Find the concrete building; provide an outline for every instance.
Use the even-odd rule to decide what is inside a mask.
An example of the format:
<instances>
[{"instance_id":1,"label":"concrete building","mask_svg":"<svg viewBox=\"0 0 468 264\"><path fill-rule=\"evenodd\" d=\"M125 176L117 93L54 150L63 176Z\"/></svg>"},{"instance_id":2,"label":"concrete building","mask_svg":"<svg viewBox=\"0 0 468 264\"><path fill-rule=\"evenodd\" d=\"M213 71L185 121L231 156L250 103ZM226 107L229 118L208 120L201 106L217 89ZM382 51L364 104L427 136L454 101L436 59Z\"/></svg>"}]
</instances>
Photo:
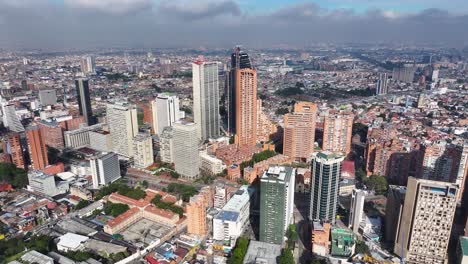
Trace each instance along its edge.
<instances>
[{"instance_id":1,"label":"concrete building","mask_svg":"<svg viewBox=\"0 0 468 264\"><path fill-rule=\"evenodd\" d=\"M90 132L94 131L98 131L102 130L103 126L103 124L97 124L90 126L86 126L81 128L69 131L65 131L64 133L65 145L67 148L71 148L75 149L87 146L91 146L90 143Z\"/></svg>"},{"instance_id":2,"label":"concrete building","mask_svg":"<svg viewBox=\"0 0 468 264\"><path fill-rule=\"evenodd\" d=\"M49 165L48 157L47 152L44 135L44 131L40 129L37 125L36 127L30 127L26 132L27 142L28 144L29 154L31 161L31 165L33 169L38 170L42 170Z\"/></svg>"},{"instance_id":3,"label":"concrete building","mask_svg":"<svg viewBox=\"0 0 468 264\"><path fill-rule=\"evenodd\" d=\"M315 220L330 221L331 223L335 223L336 213L338 201L339 190L339 182L341 175L341 164L345 157L328 152L320 152L312 154L311 175L311 186L310 219Z\"/></svg>"},{"instance_id":4,"label":"concrete building","mask_svg":"<svg viewBox=\"0 0 468 264\"><path fill-rule=\"evenodd\" d=\"M248 247L247 252L243 260L243 264L262 264L277 263L277 259L281 254L282 247L279 245L270 243L262 242L251 240Z\"/></svg>"},{"instance_id":5,"label":"concrete building","mask_svg":"<svg viewBox=\"0 0 468 264\"><path fill-rule=\"evenodd\" d=\"M384 233L385 241L393 245L396 236L399 223L399 218L403 210L404 203L406 191L406 187L400 186L390 185L388 189L387 198L386 208L385 213L385 219L384 217L385 224Z\"/></svg>"},{"instance_id":6,"label":"concrete building","mask_svg":"<svg viewBox=\"0 0 468 264\"><path fill-rule=\"evenodd\" d=\"M230 245L235 243L242 233L248 221L250 214L250 201L254 191L250 186L244 185L236 192L213 220L213 239Z\"/></svg>"},{"instance_id":7,"label":"concrete building","mask_svg":"<svg viewBox=\"0 0 468 264\"><path fill-rule=\"evenodd\" d=\"M294 201L295 169L288 167L271 166L262 176L260 179L260 214L259 235L260 241L270 243L283 244L285 232L292 221L293 213Z\"/></svg>"},{"instance_id":8,"label":"concrete building","mask_svg":"<svg viewBox=\"0 0 468 264\"><path fill-rule=\"evenodd\" d=\"M113 148L112 145L112 139L110 133L110 132L102 130L93 130L89 131L89 146L96 150L104 152L111 152Z\"/></svg>"},{"instance_id":9,"label":"concrete building","mask_svg":"<svg viewBox=\"0 0 468 264\"><path fill-rule=\"evenodd\" d=\"M205 151L200 151L200 170L210 175L215 175L222 172L225 168L226 170L226 165L219 159L214 156L210 155Z\"/></svg>"},{"instance_id":10,"label":"concrete building","mask_svg":"<svg viewBox=\"0 0 468 264\"><path fill-rule=\"evenodd\" d=\"M159 94L156 99L151 102L152 116L153 125L152 126L156 134L160 135L165 127L169 127L173 125L173 124L180 119L179 99L176 95L164 94Z\"/></svg>"},{"instance_id":11,"label":"concrete building","mask_svg":"<svg viewBox=\"0 0 468 264\"><path fill-rule=\"evenodd\" d=\"M311 155L314 151L315 137L315 128L317 109L316 104L305 102L297 102L294 107L294 113L286 114L284 118L283 154L297 161L309 161Z\"/></svg>"},{"instance_id":12,"label":"concrete building","mask_svg":"<svg viewBox=\"0 0 468 264\"><path fill-rule=\"evenodd\" d=\"M35 192L52 197L61 194L66 193L69 189L69 182L62 182L56 183L53 175L46 174L41 171L34 171L28 171L28 189Z\"/></svg>"},{"instance_id":13,"label":"concrete building","mask_svg":"<svg viewBox=\"0 0 468 264\"><path fill-rule=\"evenodd\" d=\"M77 99L79 110L80 115L84 117L85 122L88 126L93 125L97 122L96 121L92 113L90 94L89 87L89 80L85 79L77 79L76 81L75 79L75 84L77 95Z\"/></svg>"},{"instance_id":14,"label":"concrete building","mask_svg":"<svg viewBox=\"0 0 468 264\"><path fill-rule=\"evenodd\" d=\"M109 127L109 131L111 134L112 143L114 152L122 156L129 158L134 155L133 138L137 135L138 131L137 110L135 106L127 103L127 102L116 101L116 102L107 104L107 119Z\"/></svg>"},{"instance_id":15,"label":"concrete building","mask_svg":"<svg viewBox=\"0 0 468 264\"><path fill-rule=\"evenodd\" d=\"M403 66L405 67L399 67L393 68L392 80L394 80L406 83L412 83L414 79L414 76L416 69L415 67L409 67Z\"/></svg>"},{"instance_id":16,"label":"concrete building","mask_svg":"<svg viewBox=\"0 0 468 264\"><path fill-rule=\"evenodd\" d=\"M152 137L148 134L143 134L139 133L141 134L137 134L133 141L134 147L134 166L138 168L144 168L148 167L154 163L153 146Z\"/></svg>"},{"instance_id":17,"label":"concrete building","mask_svg":"<svg viewBox=\"0 0 468 264\"><path fill-rule=\"evenodd\" d=\"M82 251L84 250L83 245L89 238L86 236L84 236L72 233L65 233L67 234L61 236L58 238L59 242L57 244L57 250L63 252L67 252L72 251L70 252Z\"/></svg>"},{"instance_id":18,"label":"concrete building","mask_svg":"<svg viewBox=\"0 0 468 264\"><path fill-rule=\"evenodd\" d=\"M56 90L50 89L52 90L40 90L39 93L39 99L42 106L54 105L57 103L57 99Z\"/></svg>"},{"instance_id":19,"label":"concrete building","mask_svg":"<svg viewBox=\"0 0 468 264\"><path fill-rule=\"evenodd\" d=\"M337 257L344 258L348 258L354 254L356 238L353 232L349 231L350 230L336 228L332 228L331 235L331 255Z\"/></svg>"},{"instance_id":20,"label":"concrete building","mask_svg":"<svg viewBox=\"0 0 468 264\"><path fill-rule=\"evenodd\" d=\"M235 144L236 144L242 147L247 146L254 146L257 142L256 136L257 134L257 81L257 73L255 69L239 69L235 71L236 76L235 91L235 115L236 113L235 122L236 120L235 128Z\"/></svg>"},{"instance_id":21,"label":"concrete building","mask_svg":"<svg viewBox=\"0 0 468 264\"><path fill-rule=\"evenodd\" d=\"M219 97L218 66L218 62L207 62L199 60L192 64L193 99L193 105L194 121L197 127L197 132L201 140L204 141L210 138L215 138L219 137L220 133Z\"/></svg>"},{"instance_id":22,"label":"concrete building","mask_svg":"<svg viewBox=\"0 0 468 264\"><path fill-rule=\"evenodd\" d=\"M173 143L174 149L173 153L174 155L173 159L174 159L175 170L184 177L190 179L194 179L198 177L199 171L199 159L198 142L197 127L194 123L184 122L179 121L173 124Z\"/></svg>"},{"instance_id":23,"label":"concrete building","mask_svg":"<svg viewBox=\"0 0 468 264\"><path fill-rule=\"evenodd\" d=\"M23 132L25 131L24 127L21 122L16 113L16 108L14 104L9 104L5 102L1 102L2 110L2 117L3 125L11 131L16 132ZM0 102L1 101L1 96L0 98Z\"/></svg>"},{"instance_id":24,"label":"concrete building","mask_svg":"<svg viewBox=\"0 0 468 264\"><path fill-rule=\"evenodd\" d=\"M172 127L165 127L160 135L160 153L159 155L162 162L171 163L175 162L174 161L174 153L173 155L174 149L173 140L174 132Z\"/></svg>"},{"instance_id":25,"label":"concrete building","mask_svg":"<svg viewBox=\"0 0 468 264\"><path fill-rule=\"evenodd\" d=\"M192 197L186 207L187 217L187 232L190 234L197 235L201 237L207 234L207 217L206 219L207 214L206 212L207 208L202 195L197 195Z\"/></svg>"},{"instance_id":26,"label":"concrete building","mask_svg":"<svg viewBox=\"0 0 468 264\"><path fill-rule=\"evenodd\" d=\"M317 255L326 257L329 253L330 243L330 238L331 224L326 222L322 223L319 221L314 221L312 224L312 237L311 235L312 241L312 252Z\"/></svg>"},{"instance_id":27,"label":"concrete building","mask_svg":"<svg viewBox=\"0 0 468 264\"><path fill-rule=\"evenodd\" d=\"M364 213L363 209L364 209L365 198L367 194L367 192L363 190L355 189L352 192L351 206L350 210L349 223L349 227L355 234L359 234L359 230L360 224L364 218Z\"/></svg>"},{"instance_id":28,"label":"concrete building","mask_svg":"<svg viewBox=\"0 0 468 264\"><path fill-rule=\"evenodd\" d=\"M98 190L102 186L113 182L117 180L121 177L119 159L116 153L111 152L109 153L102 153L91 158L90 159L90 165L92 178L93 188Z\"/></svg>"},{"instance_id":29,"label":"concrete building","mask_svg":"<svg viewBox=\"0 0 468 264\"><path fill-rule=\"evenodd\" d=\"M222 209L225 205L227 203L228 197L228 191L226 187L227 186L221 186L217 185L215 188L214 193L214 207L220 209Z\"/></svg>"},{"instance_id":30,"label":"concrete building","mask_svg":"<svg viewBox=\"0 0 468 264\"><path fill-rule=\"evenodd\" d=\"M346 156L350 153L351 149L352 130L354 115L351 113L330 113L324 117L323 143L322 148L323 150L328 151L340 153Z\"/></svg>"},{"instance_id":31,"label":"concrete building","mask_svg":"<svg viewBox=\"0 0 468 264\"><path fill-rule=\"evenodd\" d=\"M60 124L55 121L42 121L42 120L37 122L38 127L43 131L45 143L47 146L61 150L65 147L64 140L63 132L63 128L60 125Z\"/></svg>"},{"instance_id":32,"label":"concrete building","mask_svg":"<svg viewBox=\"0 0 468 264\"><path fill-rule=\"evenodd\" d=\"M54 262L53 258L49 257L34 250L32 250L25 253L25 254L21 256L21 260L24 262L29 263L51 264L54 264Z\"/></svg>"},{"instance_id":33,"label":"concrete building","mask_svg":"<svg viewBox=\"0 0 468 264\"><path fill-rule=\"evenodd\" d=\"M408 182L403 210L400 216L399 221L394 249L394 253L405 259L405 262L410 264L423 263L428 263L441 264L446 263L447 257L447 251L457 203L458 188L457 184L427 180L410 177Z\"/></svg>"},{"instance_id":34,"label":"concrete building","mask_svg":"<svg viewBox=\"0 0 468 264\"><path fill-rule=\"evenodd\" d=\"M257 141L261 143L266 143L271 141L271 135L275 134L278 130L278 128L276 124L272 122L265 112L264 110L263 103L261 99L257 99L257 126L256 130L257 134Z\"/></svg>"},{"instance_id":35,"label":"concrete building","mask_svg":"<svg viewBox=\"0 0 468 264\"><path fill-rule=\"evenodd\" d=\"M17 168L26 169L26 165L25 162L23 149L22 145L22 141L21 137L19 133L14 133L10 135L9 136L5 146L4 152L10 154L11 158L13 164L15 164Z\"/></svg>"}]
</instances>

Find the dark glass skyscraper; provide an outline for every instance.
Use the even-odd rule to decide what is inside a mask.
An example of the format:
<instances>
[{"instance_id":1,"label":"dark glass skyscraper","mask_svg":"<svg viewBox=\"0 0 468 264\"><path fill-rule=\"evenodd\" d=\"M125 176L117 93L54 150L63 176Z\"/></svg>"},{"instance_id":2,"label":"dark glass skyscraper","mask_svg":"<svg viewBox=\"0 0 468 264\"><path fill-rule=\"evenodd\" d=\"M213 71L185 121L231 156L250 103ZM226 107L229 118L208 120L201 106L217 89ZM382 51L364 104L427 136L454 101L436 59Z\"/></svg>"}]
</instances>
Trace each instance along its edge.
<instances>
[{"instance_id":1,"label":"dark glass skyscraper","mask_svg":"<svg viewBox=\"0 0 468 264\"><path fill-rule=\"evenodd\" d=\"M84 118L87 124L88 125L92 125L96 124L94 116L92 115L92 111L90 98L89 85L89 81L86 79L77 79L76 81L75 79L75 84L77 92L77 99L79 107L79 112Z\"/></svg>"},{"instance_id":2,"label":"dark glass skyscraper","mask_svg":"<svg viewBox=\"0 0 468 264\"><path fill-rule=\"evenodd\" d=\"M236 47L231 55L231 61L229 73L227 78L226 93L226 100L228 131L231 133L237 133L235 128L236 124L236 89L236 85L238 81L236 77L237 75L237 71L241 69L253 69L250 59L247 53L240 50L240 47Z\"/></svg>"}]
</instances>

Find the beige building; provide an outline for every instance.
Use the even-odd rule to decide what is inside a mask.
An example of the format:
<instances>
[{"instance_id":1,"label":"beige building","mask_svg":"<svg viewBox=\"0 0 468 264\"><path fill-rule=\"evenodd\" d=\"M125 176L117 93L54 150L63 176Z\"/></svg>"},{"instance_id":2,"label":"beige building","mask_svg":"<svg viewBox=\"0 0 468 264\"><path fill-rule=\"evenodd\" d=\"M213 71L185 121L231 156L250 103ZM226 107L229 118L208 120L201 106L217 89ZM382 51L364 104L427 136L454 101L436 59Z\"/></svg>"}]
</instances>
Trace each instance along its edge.
<instances>
[{"instance_id":1,"label":"beige building","mask_svg":"<svg viewBox=\"0 0 468 264\"><path fill-rule=\"evenodd\" d=\"M200 167L201 171L211 175L215 175L222 172L226 167L222 160L219 159L214 156L210 155L205 151L201 151L200 154Z\"/></svg>"},{"instance_id":2,"label":"beige building","mask_svg":"<svg viewBox=\"0 0 468 264\"><path fill-rule=\"evenodd\" d=\"M330 113L324 117L323 145L322 150L340 153L346 156L350 153L351 149L352 130L354 115L351 113Z\"/></svg>"},{"instance_id":3,"label":"beige building","mask_svg":"<svg viewBox=\"0 0 468 264\"><path fill-rule=\"evenodd\" d=\"M199 173L199 157L198 142L197 126L193 123L180 121L173 124L173 130L173 158L176 172L180 174L184 177L189 179L193 179L198 177Z\"/></svg>"},{"instance_id":4,"label":"beige building","mask_svg":"<svg viewBox=\"0 0 468 264\"><path fill-rule=\"evenodd\" d=\"M142 134L140 133L135 137L133 141L134 147L134 166L140 168L145 168L153 164L154 163L153 148L152 137L148 134Z\"/></svg>"},{"instance_id":5,"label":"beige building","mask_svg":"<svg viewBox=\"0 0 468 264\"><path fill-rule=\"evenodd\" d=\"M309 161L310 157L314 150L315 138L315 126L317 110L317 106L315 104L307 102L297 102L294 108L294 113L284 115L284 125L283 154L297 161Z\"/></svg>"},{"instance_id":6,"label":"beige building","mask_svg":"<svg viewBox=\"0 0 468 264\"><path fill-rule=\"evenodd\" d=\"M196 235L203 236L207 234L206 212L207 206L206 208L206 203L203 195L197 195L190 198L190 203L186 205L187 219L187 233Z\"/></svg>"},{"instance_id":7,"label":"beige building","mask_svg":"<svg viewBox=\"0 0 468 264\"><path fill-rule=\"evenodd\" d=\"M443 182L420 179L409 177L408 182L403 209L399 219L394 249L394 253L401 257L405 258L406 263L413 264L425 263L442 264L447 262L447 250L457 203L458 187L456 184Z\"/></svg>"},{"instance_id":8,"label":"beige building","mask_svg":"<svg viewBox=\"0 0 468 264\"><path fill-rule=\"evenodd\" d=\"M262 104L262 100L258 98L257 103L257 141L262 142L269 142L270 140L270 135L271 135L277 132L277 127L268 117L265 113Z\"/></svg>"}]
</instances>

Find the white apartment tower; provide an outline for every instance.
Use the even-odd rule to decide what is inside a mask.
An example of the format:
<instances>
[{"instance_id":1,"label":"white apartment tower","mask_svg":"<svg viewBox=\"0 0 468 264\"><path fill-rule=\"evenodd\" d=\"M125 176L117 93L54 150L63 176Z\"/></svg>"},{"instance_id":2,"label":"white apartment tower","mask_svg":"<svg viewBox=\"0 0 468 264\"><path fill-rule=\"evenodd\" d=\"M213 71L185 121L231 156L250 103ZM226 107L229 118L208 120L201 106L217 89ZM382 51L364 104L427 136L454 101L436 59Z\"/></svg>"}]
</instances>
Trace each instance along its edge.
<instances>
[{"instance_id":1,"label":"white apartment tower","mask_svg":"<svg viewBox=\"0 0 468 264\"><path fill-rule=\"evenodd\" d=\"M363 219L364 213L363 208L364 210L365 197L367 193L366 191L357 189L352 190L352 196L350 213L349 222L349 228L351 228L355 234L358 234L360 224Z\"/></svg>"},{"instance_id":2,"label":"white apartment tower","mask_svg":"<svg viewBox=\"0 0 468 264\"><path fill-rule=\"evenodd\" d=\"M148 134L138 134L134 139L134 166L138 168L145 168L153 164L154 163L153 148L152 137Z\"/></svg>"},{"instance_id":3,"label":"white apartment tower","mask_svg":"<svg viewBox=\"0 0 468 264\"><path fill-rule=\"evenodd\" d=\"M133 138L137 135L138 131L137 110L135 106L127 103L128 102L116 102L112 103L107 103L107 119L111 136L113 149L118 155L124 156L128 158L133 157L134 153L133 148Z\"/></svg>"},{"instance_id":4,"label":"white apartment tower","mask_svg":"<svg viewBox=\"0 0 468 264\"><path fill-rule=\"evenodd\" d=\"M151 102L152 117L153 127L156 134L160 135L165 127L172 126L174 122L178 121L180 118L179 102L179 98L175 95L163 94L159 94L156 99Z\"/></svg>"},{"instance_id":5,"label":"white apartment tower","mask_svg":"<svg viewBox=\"0 0 468 264\"><path fill-rule=\"evenodd\" d=\"M173 124L173 144L174 148L173 155L175 170L184 177L189 179L193 179L197 177L199 173L199 158L198 143L197 128L195 124L196 123L192 123L180 121Z\"/></svg>"},{"instance_id":6,"label":"white apartment tower","mask_svg":"<svg viewBox=\"0 0 468 264\"><path fill-rule=\"evenodd\" d=\"M218 64L217 62L195 61L197 62L192 63L193 83L193 103L194 121L197 127L197 132L200 139L204 141L210 138L217 138L220 134L219 100Z\"/></svg>"},{"instance_id":7,"label":"white apartment tower","mask_svg":"<svg viewBox=\"0 0 468 264\"><path fill-rule=\"evenodd\" d=\"M108 153L103 153L95 156L90 159L90 165L92 176L93 188L97 189L104 185L111 183L117 180L121 177L120 170L118 155L112 152Z\"/></svg>"}]
</instances>

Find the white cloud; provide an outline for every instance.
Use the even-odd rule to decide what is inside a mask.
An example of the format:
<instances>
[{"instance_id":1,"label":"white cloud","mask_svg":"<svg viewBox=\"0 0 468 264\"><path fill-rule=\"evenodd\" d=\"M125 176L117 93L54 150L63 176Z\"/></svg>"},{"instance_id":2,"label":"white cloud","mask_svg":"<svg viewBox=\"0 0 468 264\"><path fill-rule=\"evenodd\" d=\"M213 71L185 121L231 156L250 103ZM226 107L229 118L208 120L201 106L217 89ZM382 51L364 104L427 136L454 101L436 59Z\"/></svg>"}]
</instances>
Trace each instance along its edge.
<instances>
[{"instance_id":1,"label":"white cloud","mask_svg":"<svg viewBox=\"0 0 468 264\"><path fill-rule=\"evenodd\" d=\"M136 12L144 10L151 9L153 2L152 0L65 0L65 5L69 7L93 10L97 10L103 12L111 13L116 14L123 14Z\"/></svg>"}]
</instances>

